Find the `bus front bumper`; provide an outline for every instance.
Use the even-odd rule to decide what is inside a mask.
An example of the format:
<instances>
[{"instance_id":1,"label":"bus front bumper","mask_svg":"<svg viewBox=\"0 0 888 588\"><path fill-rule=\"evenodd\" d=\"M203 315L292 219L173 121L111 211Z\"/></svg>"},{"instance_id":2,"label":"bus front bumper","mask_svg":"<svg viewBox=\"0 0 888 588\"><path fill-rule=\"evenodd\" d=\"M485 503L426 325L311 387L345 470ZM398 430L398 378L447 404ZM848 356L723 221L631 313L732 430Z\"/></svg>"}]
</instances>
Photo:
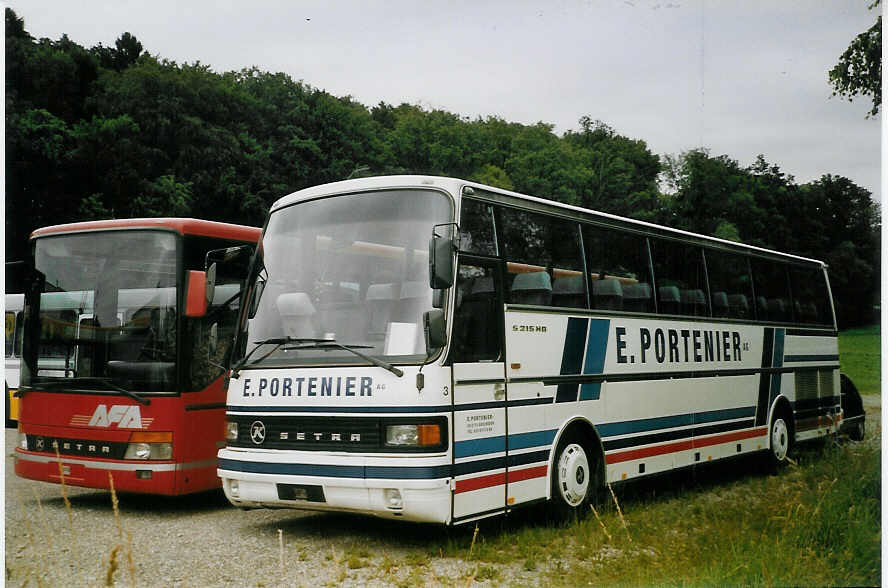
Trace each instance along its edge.
<instances>
[{"instance_id":1,"label":"bus front bumper","mask_svg":"<svg viewBox=\"0 0 888 588\"><path fill-rule=\"evenodd\" d=\"M331 456L326 456L325 463L313 465L309 461L323 459L317 455L307 455L301 452L246 452L222 448L219 453L219 468L217 472L226 496L233 505L242 508L291 508L304 510L346 512L370 515L391 519L448 524L451 517L451 477L367 477L363 474L364 466L353 465L357 461L353 456L344 457L352 465L330 466ZM440 466L417 467L418 475L444 471ZM383 470L387 466L377 466Z\"/></svg>"},{"instance_id":2,"label":"bus front bumper","mask_svg":"<svg viewBox=\"0 0 888 588\"><path fill-rule=\"evenodd\" d=\"M218 481L213 474L214 460L187 463L104 460L65 456L60 457L15 448L15 473L20 477L33 480L95 489L110 490L109 474L112 478L116 492L128 492L171 496L218 487Z\"/></svg>"}]
</instances>

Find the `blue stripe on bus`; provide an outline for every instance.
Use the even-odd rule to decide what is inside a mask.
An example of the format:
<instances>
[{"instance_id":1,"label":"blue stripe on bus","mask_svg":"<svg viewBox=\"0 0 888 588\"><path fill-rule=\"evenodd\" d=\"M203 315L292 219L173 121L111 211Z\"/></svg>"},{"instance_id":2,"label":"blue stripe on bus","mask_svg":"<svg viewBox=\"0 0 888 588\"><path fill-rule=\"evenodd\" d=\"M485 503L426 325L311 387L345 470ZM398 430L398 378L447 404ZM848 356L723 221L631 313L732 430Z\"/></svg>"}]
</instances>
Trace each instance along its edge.
<instances>
[{"instance_id":1,"label":"blue stripe on bus","mask_svg":"<svg viewBox=\"0 0 888 588\"><path fill-rule=\"evenodd\" d=\"M821 361L825 362L832 361L839 361L839 355L835 354L824 354L820 355L810 354L805 355L787 355L783 358L785 363L796 362L810 362Z\"/></svg>"},{"instance_id":2,"label":"blue stripe on bus","mask_svg":"<svg viewBox=\"0 0 888 588\"><path fill-rule=\"evenodd\" d=\"M502 469L506 467L506 456L459 463L453 464L453 475L458 476L477 473L497 469Z\"/></svg>"},{"instance_id":3,"label":"blue stripe on bus","mask_svg":"<svg viewBox=\"0 0 888 588\"><path fill-rule=\"evenodd\" d=\"M536 431L509 435L509 450L516 450L540 446L550 446L554 440L557 430L552 430Z\"/></svg>"},{"instance_id":4,"label":"blue stripe on bus","mask_svg":"<svg viewBox=\"0 0 888 588\"><path fill-rule=\"evenodd\" d=\"M495 436L486 438L462 441L454 443L454 458L460 458L506 451L506 436ZM557 432L556 430L544 430L508 435L508 447L510 451L551 445Z\"/></svg>"},{"instance_id":5,"label":"blue stripe on bus","mask_svg":"<svg viewBox=\"0 0 888 588\"><path fill-rule=\"evenodd\" d=\"M281 412L304 413L440 413L446 413L452 410L458 412L496 408L528 406L547 404L551 404L553 399L551 396L537 398L523 399L511 401L496 401L466 404L434 406L399 406L395 407L363 406L228 406L227 411L231 413L277 413Z\"/></svg>"},{"instance_id":6,"label":"blue stripe on bus","mask_svg":"<svg viewBox=\"0 0 888 588\"><path fill-rule=\"evenodd\" d=\"M768 400L770 396L770 388L771 378L763 374L759 377L759 387L755 425L760 426L767 422L769 409ZM763 334L762 358L761 363L763 369L770 368L773 357L774 333L775 329L770 327L765 327Z\"/></svg>"},{"instance_id":7,"label":"blue stripe on bus","mask_svg":"<svg viewBox=\"0 0 888 588\"><path fill-rule=\"evenodd\" d=\"M454 457L459 458L506 451L506 436L491 437L454 442Z\"/></svg>"},{"instance_id":8,"label":"blue stripe on bus","mask_svg":"<svg viewBox=\"0 0 888 588\"><path fill-rule=\"evenodd\" d=\"M601 424L596 427L601 438L677 427L735 419L754 416L756 411L756 406L730 409L692 413L622 422Z\"/></svg>"},{"instance_id":9,"label":"blue stripe on bus","mask_svg":"<svg viewBox=\"0 0 888 588\"><path fill-rule=\"evenodd\" d=\"M450 412L454 407L449 405L427 406L392 406L388 407L382 406L309 406L299 405L285 406L272 405L268 406L227 406L227 412L267 413L282 412L309 412L318 413L322 412L337 413L433 413Z\"/></svg>"},{"instance_id":10,"label":"blue stripe on bus","mask_svg":"<svg viewBox=\"0 0 888 588\"><path fill-rule=\"evenodd\" d=\"M426 479L435 479L449 477L451 473L451 466L400 467L394 466L341 466L309 464L275 463L251 462L227 459L219 459L219 469L249 473L337 477L344 478Z\"/></svg>"},{"instance_id":11,"label":"blue stripe on bus","mask_svg":"<svg viewBox=\"0 0 888 588\"><path fill-rule=\"evenodd\" d=\"M590 321L589 332L587 342L586 355L583 373L585 375L603 373L607 349L610 326L610 320L604 319L595 319ZM601 383L589 383L580 385L580 400L598 400L600 396Z\"/></svg>"},{"instance_id":12,"label":"blue stripe on bus","mask_svg":"<svg viewBox=\"0 0 888 588\"><path fill-rule=\"evenodd\" d=\"M784 358L785 328L777 328L775 331L774 343L773 362L771 367L778 368L783 367ZM782 372L776 372L771 375L770 395L769 396L768 409L772 406L774 401L781 390Z\"/></svg>"},{"instance_id":13,"label":"blue stripe on bus","mask_svg":"<svg viewBox=\"0 0 888 588\"><path fill-rule=\"evenodd\" d=\"M585 318L569 317L561 363L560 375L576 375L581 373L585 343L587 334L589 319ZM575 383L564 383L557 385L556 402L576 401L579 384Z\"/></svg>"}]
</instances>

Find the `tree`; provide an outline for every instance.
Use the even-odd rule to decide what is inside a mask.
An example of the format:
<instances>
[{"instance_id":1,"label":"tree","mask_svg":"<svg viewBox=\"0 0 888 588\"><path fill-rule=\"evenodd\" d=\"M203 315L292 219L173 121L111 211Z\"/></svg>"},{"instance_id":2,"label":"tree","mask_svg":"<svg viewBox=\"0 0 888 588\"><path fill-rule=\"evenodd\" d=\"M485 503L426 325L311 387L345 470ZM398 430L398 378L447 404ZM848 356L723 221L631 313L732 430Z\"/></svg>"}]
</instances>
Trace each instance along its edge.
<instances>
[{"instance_id":1,"label":"tree","mask_svg":"<svg viewBox=\"0 0 888 588\"><path fill-rule=\"evenodd\" d=\"M751 180L749 172L740 167L738 162L725 155L711 157L707 149L696 149L684 153L678 157L666 157L665 184L673 191L665 200L671 225L703 234L730 237L738 236L746 240L743 228L744 219L758 215L756 203L751 190Z\"/></svg>"},{"instance_id":2,"label":"tree","mask_svg":"<svg viewBox=\"0 0 888 588\"><path fill-rule=\"evenodd\" d=\"M879 113L881 102L882 58L881 35L881 26L882 18L880 14L873 26L858 35L840 57L838 63L828 72L829 80L834 90L832 95L838 95L851 100L858 94L871 97L873 105L867 116L872 117ZM876 0L868 7L872 10L880 5L881 0Z\"/></svg>"},{"instance_id":3,"label":"tree","mask_svg":"<svg viewBox=\"0 0 888 588\"><path fill-rule=\"evenodd\" d=\"M127 31L116 40L114 48L104 46L100 43L89 50L99 61L100 65L104 68L117 71L121 71L134 64L142 54L143 48L142 44L132 35Z\"/></svg>"}]
</instances>

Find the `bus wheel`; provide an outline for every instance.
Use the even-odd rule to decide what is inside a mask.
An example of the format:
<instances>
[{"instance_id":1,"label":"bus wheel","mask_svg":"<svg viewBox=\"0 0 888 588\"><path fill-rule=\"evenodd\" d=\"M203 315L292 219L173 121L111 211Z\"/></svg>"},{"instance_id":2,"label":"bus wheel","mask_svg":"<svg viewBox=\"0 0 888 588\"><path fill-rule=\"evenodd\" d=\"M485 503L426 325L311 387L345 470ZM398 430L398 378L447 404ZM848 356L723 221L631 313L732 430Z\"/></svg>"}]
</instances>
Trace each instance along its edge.
<instances>
[{"instance_id":1,"label":"bus wheel","mask_svg":"<svg viewBox=\"0 0 888 588\"><path fill-rule=\"evenodd\" d=\"M782 414L775 416L771 425L770 440L770 452L771 460L775 465L785 463L790 447L790 429Z\"/></svg>"},{"instance_id":2,"label":"bus wheel","mask_svg":"<svg viewBox=\"0 0 888 588\"><path fill-rule=\"evenodd\" d=\"M586 515L590 504L600 485L599 474L596 459L592 457L582 440L577 434L568 434L562 439L557 448L552 479L552 509L557 518L567 519L575 516L581 518Z\"/></svg>"},{"instance_id":3,"label":"bus wheel","mask_svg":"<svg viewBox=\"0 0 888 588\"><path fill-rule=\"evenodd\" d=\"M864 420L860 419L848 433L849 438L854 441L863 441L865 434L865 424Z\"/></svg>"}]
</instances>

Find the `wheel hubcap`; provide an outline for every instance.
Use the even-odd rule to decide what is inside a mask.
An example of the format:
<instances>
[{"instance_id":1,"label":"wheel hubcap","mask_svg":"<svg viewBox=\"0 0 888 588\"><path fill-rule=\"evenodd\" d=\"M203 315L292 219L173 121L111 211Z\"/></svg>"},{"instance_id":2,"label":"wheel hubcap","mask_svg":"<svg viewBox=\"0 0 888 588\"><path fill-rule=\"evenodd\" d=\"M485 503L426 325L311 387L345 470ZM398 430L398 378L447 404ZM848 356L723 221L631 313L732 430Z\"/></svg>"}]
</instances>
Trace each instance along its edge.
<instances>
[{"instance_id":1,"label":"wheel hubcap","mask_svg":"<svg viewBox=\"0 0 888 588\"><path fill-rule=\"evenodd\" d=\"M582 447L577 444L570 444L563 450L558 463L558 484L561 495L567 504L573 507L580 505L586 497L589 484L589 466L587 457Z\"/></svg>"},{"instance_id":2,"label":"wheel hubcap","mask_svg":"<svg viewBox=\"0 0 888 588\"><path fill-rule=\"evenodd\" d=\"M787 454L789 443L789 435L788 428L783 419L778 419L773 423L771 438L771 449L774 457L779 461L783 461Z\"/></svg>"}]
</instances>

